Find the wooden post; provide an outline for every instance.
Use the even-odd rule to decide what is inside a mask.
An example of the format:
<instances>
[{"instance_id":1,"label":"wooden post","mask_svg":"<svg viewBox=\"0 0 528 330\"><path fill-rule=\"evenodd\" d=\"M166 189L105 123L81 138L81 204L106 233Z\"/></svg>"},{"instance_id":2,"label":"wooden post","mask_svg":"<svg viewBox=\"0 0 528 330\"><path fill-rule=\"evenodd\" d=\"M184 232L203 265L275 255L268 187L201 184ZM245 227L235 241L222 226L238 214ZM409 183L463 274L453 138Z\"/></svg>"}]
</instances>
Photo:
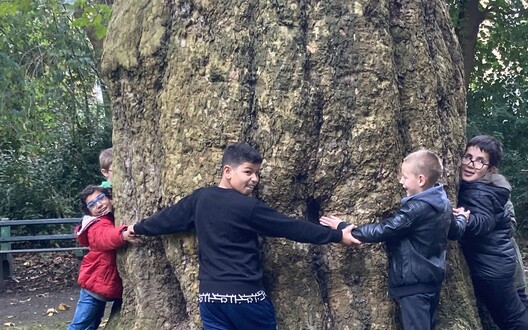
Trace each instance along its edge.
<instances>
[{"instance_id":1,"label":"wooden post","mask_svg":"<svg viewBox=\"0 0 528 330\"><path fill-rule=\"evenodd\" d=\"M12 276L12 254L0 254L0 289L4 290L3 289L8 282ZM10 226L2 226L0 229L0 237L11 237ZM0 250L11 250L11 243L0 243ZM8 218L0 218L0 220L4 221L9 220Z\"/></svg>"}]
</instances>

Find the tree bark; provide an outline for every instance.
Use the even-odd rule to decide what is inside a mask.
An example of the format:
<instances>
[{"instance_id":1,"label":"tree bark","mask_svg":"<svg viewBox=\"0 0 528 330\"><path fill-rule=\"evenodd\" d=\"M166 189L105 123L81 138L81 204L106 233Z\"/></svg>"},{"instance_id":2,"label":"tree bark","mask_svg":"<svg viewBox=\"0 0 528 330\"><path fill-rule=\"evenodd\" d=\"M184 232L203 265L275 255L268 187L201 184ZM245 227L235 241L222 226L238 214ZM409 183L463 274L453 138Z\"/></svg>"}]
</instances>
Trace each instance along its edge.
<instances>
[{"instance_id":1,"label":"tree bark","mask_svg":"<svg viewBox=\"0 0 528 330\"><path fill-rule=\"evenodd\" d=\"M445 168L445 180L450 197L456 196L458 155L464 146L465 98L462 55L443 1L253 1L234 0L161 2L160 1L116 1L105 44L102 66L108 83L113 104L114 186L118 222L131 224L176 201L198 187L218 183L221 152L228 143L248 140L264 157L261 180L255 197L291 216L316 223L321 214L338 213L358 225L379 221L397 207L403 191L398 183L400 162L406 154L419 148L431 148L442 157ZM267 291L275 304L280 329L400 329L397 308L387 295L387 260L383 243L346 248L339 245L315 246L262 237L263 264ZM145 240L145 244L120 252L120 270L125 284L124 305L120 319L111 320L109 327L120 329L201 329L197 303L197 243L192 232ZM455 243L450 246L446 283L439 308L438 329L474 329L480 326L464 261Z\"/></svg>"}]
</instances>

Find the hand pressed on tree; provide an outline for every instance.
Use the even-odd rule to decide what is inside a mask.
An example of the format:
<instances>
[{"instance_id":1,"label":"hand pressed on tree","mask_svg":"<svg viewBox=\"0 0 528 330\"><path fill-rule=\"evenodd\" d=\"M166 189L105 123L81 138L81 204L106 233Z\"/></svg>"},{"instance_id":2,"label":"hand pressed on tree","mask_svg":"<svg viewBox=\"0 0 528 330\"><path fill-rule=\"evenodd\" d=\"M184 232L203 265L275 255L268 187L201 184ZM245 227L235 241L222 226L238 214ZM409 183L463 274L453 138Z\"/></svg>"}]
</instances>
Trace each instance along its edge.
<instances>
[{"instance_id":1,"label":"hand pressed on tree","mask_svg":"<svg viewBox=\"0 0 528 330\"><path fill-rule=\"evenodd\" d=\"M342 222L344 222L343 220L336 216L330 215L332 216L322 216L320 219L320 224L322 225L331 227L333 229L337 229L338 225Z\"/></svg>"}]
</instances>

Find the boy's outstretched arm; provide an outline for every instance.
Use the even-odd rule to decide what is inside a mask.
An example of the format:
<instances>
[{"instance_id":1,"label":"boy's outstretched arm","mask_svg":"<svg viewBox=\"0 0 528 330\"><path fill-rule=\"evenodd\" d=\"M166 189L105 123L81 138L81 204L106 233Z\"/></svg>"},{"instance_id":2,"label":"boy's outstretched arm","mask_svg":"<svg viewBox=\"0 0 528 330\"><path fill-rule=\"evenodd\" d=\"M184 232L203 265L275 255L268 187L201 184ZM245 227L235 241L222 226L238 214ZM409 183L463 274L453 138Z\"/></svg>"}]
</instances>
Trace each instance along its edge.
<instances>
[{"instance_id":1,"label":"boy's outstretched arm","mask_svg":"<svg viewBox=\"0 0 528 330\"><path fill-rule=\"evenodd\" d=\"M342 230L342 239L341 243L345 245L350 245L354 244L358 245L363 243L362 242L352 236L352 230L357 227L354 225L349 225L343 229Z\"/></svg>"}]
</instances>

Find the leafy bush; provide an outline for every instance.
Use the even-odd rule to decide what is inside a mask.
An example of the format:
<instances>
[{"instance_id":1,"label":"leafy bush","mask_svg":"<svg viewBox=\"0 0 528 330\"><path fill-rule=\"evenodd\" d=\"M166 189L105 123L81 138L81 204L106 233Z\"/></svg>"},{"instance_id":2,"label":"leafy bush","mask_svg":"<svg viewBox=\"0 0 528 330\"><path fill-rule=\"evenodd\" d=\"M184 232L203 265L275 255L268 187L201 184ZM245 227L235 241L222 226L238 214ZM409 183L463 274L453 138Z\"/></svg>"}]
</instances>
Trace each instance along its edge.
<instances>
[{"instance_id":1,"label":"leafy bush","mask_svg":"<svg viewBox=\"0 0 528 330\"><path fill-rule=\"evenodd\" d=\"M98 153L111 145L111 112L104 96L104 84L98 75L96 53L88 39L86 31L77 24L71 13L64 11L64 7L58 2L8 2L0 3L0 96L0 119L5 124L0 129L0 198L3 202L0 206L0 216L15 219L48 218L78 216L77 197L82 188L88 184L102 181L98 169Z\"/></svg>"}]
</instances>

